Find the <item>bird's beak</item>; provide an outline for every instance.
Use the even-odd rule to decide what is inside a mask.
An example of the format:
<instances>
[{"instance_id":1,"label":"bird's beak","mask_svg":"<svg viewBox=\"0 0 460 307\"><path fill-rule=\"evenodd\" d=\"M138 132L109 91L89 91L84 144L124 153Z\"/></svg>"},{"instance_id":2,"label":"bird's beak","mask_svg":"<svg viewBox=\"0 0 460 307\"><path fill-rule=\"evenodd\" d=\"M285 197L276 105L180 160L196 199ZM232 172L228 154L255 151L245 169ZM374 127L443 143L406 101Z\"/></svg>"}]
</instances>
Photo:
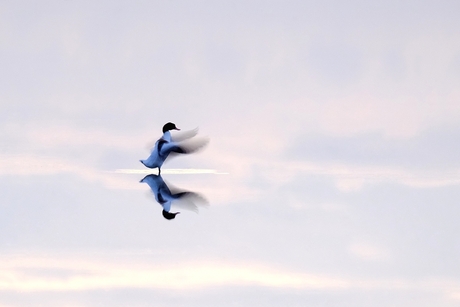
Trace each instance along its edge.
<instances>
[{"instance_id":1,"label":"bird's beak","mask_svg":"<svg viewBox=\"0 0 460 307\"><path fill-rule=\"evenodd\" d=\"M175 130L180 130L178 131L182 130L176 127Z\"/></svg>"}]
</instances>

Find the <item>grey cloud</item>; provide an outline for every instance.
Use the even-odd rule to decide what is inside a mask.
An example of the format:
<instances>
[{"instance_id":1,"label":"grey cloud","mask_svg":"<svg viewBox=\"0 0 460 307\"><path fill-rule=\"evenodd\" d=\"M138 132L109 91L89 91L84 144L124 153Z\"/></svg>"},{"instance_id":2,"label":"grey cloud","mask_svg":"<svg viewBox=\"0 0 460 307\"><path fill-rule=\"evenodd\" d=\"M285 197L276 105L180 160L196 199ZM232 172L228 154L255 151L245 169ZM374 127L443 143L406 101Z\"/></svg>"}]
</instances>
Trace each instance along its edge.
<instances>
[{"instance_id":1,"label":"grey cloud","mask_svg":"<svg viewBox=\"0 0 460 307\"><path fill-rule=\"evenodd\" d=\"M360 50L343 45L327 46L322 46L318 45L312 47L307 55L307 59L308 67L313 70L314 74L324 82L334 85L345 85L359 81L363 70L363 56Z\"/></svg>"},{"instance_id":2,"label":"grey cloud","mask_svg":"<svg viewBox=\"0 0 460 307\"><path fill-rule=\"evenodd\" d=\"M244 70L244 62L241 54L236 50L231 47L219 46L210 46L206 52L205 57L204 56L207 66L207 72L208 70L212 78L218 78L223 81L229 79L235 79L235 77L239 77L240 81L242 79Z\"/></svg>"},{"instance_id":3,"label":"grey cloud","mask_svg":"<svg viewBox=\"0 0 460 307\"><path fill-rule=\"evenodd\" d=\"M456 171L460 164L458 158L460 154L460 127L438 127L423 131L416 136L406 139L394 139L386 138L376 132L348 137L332 137L325 135L305 135L294 140L292 145L285 154L289 157L299 159L311 161L325 161L347 163L354 165L366 165L389 166L427 170Z\"/></svg>"},{"instance_id":4,"label":"grey cloud","mask_svg":"<svg viewBox=\"0 0 460 307\"><path fill-rule=\"evenodd\" d=\"M39 306L46 305L51 307L67 305L71 303L89 307L105 305L116 306L124 306L128 305L136 307L151 306L153 301L156 305L177 307L182 306L274 306L286 305L300 307L305 305L330 307L367 306L371 305L377 307L396 306L401 307L415 305L425 307L440 304L447 307L453 307L458 305L458 301L447 298L439 298L439 289L432 289L428 290L423 288L406 290L394 289L383 289L323 291L282 290L252 286L243 287L231 286L229 287L214 287L202 290L188 291L174 291L124 288L86 291L52 292L48 293L38 292L29 293L7 292L1 292L0 303L8 305L12 303L16 306Z\"/></svg>"},{"instance_id":5,"label":"grey cloud","mask_svg":"<svg viewBox=\"0 0 460 307\"><path fill-rule=\"evenodd\" d=\"M393 86L397 86L399 82L403 81L406 76L406 72L407 68L404 59L402 50L395 49L387 52L383 57L382 66L383 64L383 72L386 78L384 79L389 79L394 82Z\"/></svg>"},{"instance_id":6,"label":"grey cloud","mask_svg":"<svg viewBox=\"0 0 460 307\"><path fill-rule=\"evenodd\" d=\"M460 52L452 59L451 68L451 72L454 77L460 80Z\"/></svg>"}]
</instances>

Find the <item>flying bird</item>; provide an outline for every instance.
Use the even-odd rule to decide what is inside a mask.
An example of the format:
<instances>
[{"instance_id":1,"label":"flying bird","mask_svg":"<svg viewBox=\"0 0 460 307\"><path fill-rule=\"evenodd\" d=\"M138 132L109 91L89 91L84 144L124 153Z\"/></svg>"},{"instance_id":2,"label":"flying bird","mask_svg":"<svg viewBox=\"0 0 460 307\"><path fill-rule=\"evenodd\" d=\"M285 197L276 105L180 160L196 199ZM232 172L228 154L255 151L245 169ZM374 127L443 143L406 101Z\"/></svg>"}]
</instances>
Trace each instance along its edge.
<instances>
[{"instance_id":1,"label":"flying bird","mask_svg":"<svg viewBox=\"0 0 460 307\"><path fill-rule=\"evenodd\" d=\"M149 168L158 168L158 173L161 174L161 168L166 159L177 154L186 154L194 152L203 147L208 143L208 139L182 142L195 136L198 130L196 129L184 132L174 137L171 136L171 130L180 130L174 123L168 122L163 127L163 136L155 142L150 155L147 159L140 160L140 162Z\"/></svg>"},{"instance_id":2,"label":"flying bird","mask_svg":"<svg viewBox=\"0 0 460 307\"><path fill-rule=\"evenodd\" d=\"M170 212L172 203L175 202L184 209L190 210L198 213L198 208L196 203L200 203L207 204L206 199L194 192L186 191L175 191L171 192L170 188L166 184L160 175L149 174L143 178L140 182L148 184L151 190L154 195L156 201L163 207L162 214L164 218L169 220L174 219L179 212Z\"/></svg>"}]
</instances>

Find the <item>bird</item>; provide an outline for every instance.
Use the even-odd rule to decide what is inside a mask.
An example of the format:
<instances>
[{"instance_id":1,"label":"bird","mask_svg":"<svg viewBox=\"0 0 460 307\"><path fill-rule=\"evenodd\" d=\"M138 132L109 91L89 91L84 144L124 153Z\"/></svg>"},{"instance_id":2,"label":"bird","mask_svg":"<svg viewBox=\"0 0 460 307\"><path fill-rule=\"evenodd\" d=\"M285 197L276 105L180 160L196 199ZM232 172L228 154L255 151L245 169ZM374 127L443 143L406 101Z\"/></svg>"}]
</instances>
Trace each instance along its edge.
<instances>
[{"instance_id":1,"label":"bird","mask_svg":"<svg viewBox=\"0 0 460 307\"><path fill-rule=\"evenodd\" d=\"M182 202L182 208L198 212L197 204L195 204L196 200L206 204L206 201L203 197L196 193L188 191L183 191L175 193L171 192L170 188L166 184L160 175L150 174L144 177L140 182L148 184L151 190L154 195L156 201L163 207L162 214L164 218L170 220L174 219L179 212L170 212L172 203L176 201L183 200L188 200L195 199L195 202L191 201L186 201Z\"/></svg>"},{"instance_id":2,"label":"bird","mask_svg":"<svg viewBox=\"0 0 460 307\"><path fill-rule=\"evenodd\" d=\"M174 123L168 122L163 127L163 136L155 142L150 155L147 159L139 160L143 165L149 168L158 168L158 174L161 174L161 167L167 158L176 154L185 154L194 152L207 144L208 140L202 140L194 142L182 143L183 140L191 138L196 135L198 130L196 129L184 132L175 139L171 135L170 130L180 130Z\"/></svg>"},{"instance_id":3,"label":"bird","mask_svg":"<svg viewBox=\"0 0 460 307\"><path fill-rule=\"evenodd\" d=\"M173 130L180 130L174 123L168 122L163 127L163 136L158 140L156 142L153 148L149 157L139 161L145 166L149 168L158 168L159 173L161 173L161 167L164 162L170 153L174 151L180 153L185 153L185 151L172 141L170 131Z\"/></svg>"}]
</instances>

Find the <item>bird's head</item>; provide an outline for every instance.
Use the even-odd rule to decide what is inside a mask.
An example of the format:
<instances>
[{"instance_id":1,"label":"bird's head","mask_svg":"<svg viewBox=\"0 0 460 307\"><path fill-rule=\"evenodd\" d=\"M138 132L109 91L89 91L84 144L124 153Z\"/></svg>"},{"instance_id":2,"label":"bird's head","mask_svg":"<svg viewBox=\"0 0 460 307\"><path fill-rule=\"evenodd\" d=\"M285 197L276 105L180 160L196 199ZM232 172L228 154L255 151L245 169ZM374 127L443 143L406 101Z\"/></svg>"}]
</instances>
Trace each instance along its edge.
<instances>
[{"instance_id":1,"label":"bird's head","mask_svg":"<svg viewBox=\"0 0 460 307\"><path fill-rule=\"evenodd\" d=\"M180 212L172 213L164 210L163 209L162 214L165 219L171 220L175 218L177 214L181 213Z\"/></svg>"},{"instance_id":2,"label":"bird's head","mask_svg":"<svg viewBox=\"0 0 460 307\"><path fill-rule=\"evenodd\" d=\"M167 132L165 131L175 130L179 130L181 129L177 128L175 124L170 122L166 123L163 127L163 133Z\"/></svg>"}]
</instances>

